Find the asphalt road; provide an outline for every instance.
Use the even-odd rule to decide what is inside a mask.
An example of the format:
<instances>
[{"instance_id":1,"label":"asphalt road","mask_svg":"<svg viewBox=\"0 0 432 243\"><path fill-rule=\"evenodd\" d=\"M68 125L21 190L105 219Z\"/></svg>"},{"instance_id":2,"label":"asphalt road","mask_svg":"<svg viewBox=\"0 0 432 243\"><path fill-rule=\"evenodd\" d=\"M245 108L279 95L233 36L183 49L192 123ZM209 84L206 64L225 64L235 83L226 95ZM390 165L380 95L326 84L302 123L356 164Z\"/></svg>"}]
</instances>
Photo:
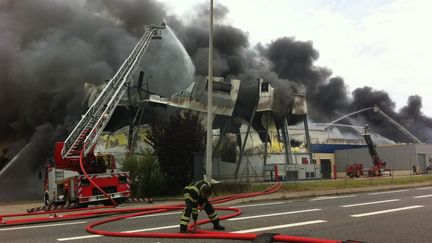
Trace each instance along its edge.
<instances>
[{"instance_id":1,"label":"asphalt road","mask_svg":"<svg viewBox=\"0 0 432 243\"><path fill-rule=\"evenodd\" d=\"M309 198L304 198L293 200L275 200L255 203L235 204L229 206L242 208L242 215L222 222L229 232L276 232L282 234L320 238L345 240L349 239L367 242L432 242L432 187L422 187L404 189ZM88 243L99 242L162 242L166 243L177 242L245 242L245 241L210 240L196 240L124 238L108 237L88 234L85 230L86 225L101 218L90 219L6 227L0 227L0 242L84 242ZM178 232L178 227L180 212L170 212L119 221L104 225L98 228L115 231L166 232ZM211 229L210 225L202 225L202 229ZM200 219L206 218L205 213L200 213Z\"/></svg>"}]
</instances>

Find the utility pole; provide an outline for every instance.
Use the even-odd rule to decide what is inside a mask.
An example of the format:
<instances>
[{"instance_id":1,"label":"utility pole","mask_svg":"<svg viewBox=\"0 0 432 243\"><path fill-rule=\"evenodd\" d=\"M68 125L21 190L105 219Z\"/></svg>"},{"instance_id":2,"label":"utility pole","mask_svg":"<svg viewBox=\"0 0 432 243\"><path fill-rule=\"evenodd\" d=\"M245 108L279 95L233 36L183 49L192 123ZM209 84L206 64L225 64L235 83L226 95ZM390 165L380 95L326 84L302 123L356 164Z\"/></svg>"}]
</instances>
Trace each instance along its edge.
<instances>
[{"instance_id":1,"label":"utility pole","mask_svg":"<svg viewBox=\"0 0 432 243\"><path fill-rule=\"evenodd\" d=\"M207 182L211 182L212 176L212 130L213 116L212 112L213 80L213 0L210 0L210 15L209 38L209 51L208 74L208 83L207 85L208 89L207 112L207 130L206 151L206 178Z\"/></svg>"}]
</instances>

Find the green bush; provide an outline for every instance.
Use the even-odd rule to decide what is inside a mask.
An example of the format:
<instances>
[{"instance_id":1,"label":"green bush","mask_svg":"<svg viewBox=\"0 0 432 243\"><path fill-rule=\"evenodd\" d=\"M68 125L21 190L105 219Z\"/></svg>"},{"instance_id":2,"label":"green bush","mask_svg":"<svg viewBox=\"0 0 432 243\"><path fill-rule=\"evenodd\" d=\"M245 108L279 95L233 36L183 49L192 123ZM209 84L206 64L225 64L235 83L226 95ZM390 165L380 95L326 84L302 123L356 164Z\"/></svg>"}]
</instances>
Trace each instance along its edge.
<instances>
[{"instance_id":1,"label":"green bush","mask_svg":"<svg viewBox=\"0 0 432 243\"><path fill-rule=\"evenodd\" d=\"M123 163L123 170L130 172L131 186L132 195L135 197L140 197L161 196L166 194L167 188L166 181L164 176L161 170L158 162L155 157L150 151L146 151L143 156L134 156L127 159Z\"/></svg>"}]
</instances>

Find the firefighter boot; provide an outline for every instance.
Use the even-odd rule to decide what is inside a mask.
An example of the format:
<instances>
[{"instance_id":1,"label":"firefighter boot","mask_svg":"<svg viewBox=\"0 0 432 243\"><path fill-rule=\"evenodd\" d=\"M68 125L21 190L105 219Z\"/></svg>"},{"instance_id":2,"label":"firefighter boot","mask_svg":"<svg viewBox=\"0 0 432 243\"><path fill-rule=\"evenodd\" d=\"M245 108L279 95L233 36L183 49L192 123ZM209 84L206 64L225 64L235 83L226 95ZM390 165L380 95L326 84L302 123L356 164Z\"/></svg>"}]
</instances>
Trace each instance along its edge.
<instances>
[{"instance_id":1,"label":"firefighter boot","mask_svg":"<svg viewBox=\"0 0 432 243\"><path fill-rule=\"evenodd\" d=\"M180 225L180 233L188 233L187 226L188 225Z\"/></svg>"},{"instance_id":2,"label":"firefighter boot","mask_svg":"<svg viewBox=\"0 0 432 243\"><path fill-rule=\"evenodd\" d=\"M214 230L218 230L222 231L225 230L225 227L220 224L220 220L219 219L215 219L217 220L213 221L213 228Z\"/></svg>"}]
</instances>

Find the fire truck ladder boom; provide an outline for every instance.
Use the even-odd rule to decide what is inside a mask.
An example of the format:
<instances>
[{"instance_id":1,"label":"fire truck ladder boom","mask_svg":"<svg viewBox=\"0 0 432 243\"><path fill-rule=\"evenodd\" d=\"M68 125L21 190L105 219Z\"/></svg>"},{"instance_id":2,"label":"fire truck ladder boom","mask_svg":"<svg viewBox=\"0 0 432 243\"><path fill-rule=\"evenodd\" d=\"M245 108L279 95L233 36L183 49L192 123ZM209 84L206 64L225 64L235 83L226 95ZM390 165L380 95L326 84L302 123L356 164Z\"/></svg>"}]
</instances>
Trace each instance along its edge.
<instances>
[{"instance_id":1,"label":"fire truck ladder boom","mask_svg":"<svg viewBox=\"0 0 432 243\"><path fill-rule=\"evenodd\" d=\"M387 119L394 125L402 132L416 143L423 144L423 142L397 122L385 113L377 106L375 105L373 108L374 112L377 112L383 116Z\"/></svg>"},{"instance_id":2,"label":"fire truck ladder boom","mask_svg":"<svg viewBox=\"0 0 432 243\"><path fill-rule=\"evenodd\" d=\"M101 133L109 121L116 107L120 101L127 87L127 84L138 67L143 56L152 39L160 39L160 30L165 28L165 24L163 23L160 25L148 25L145 32L128 57L123 63L112 79L107 83L102 91L76 126L64 143L64 146L61 154L63 158L79 158L80 153L85 144L84 157L88 154L96 143Z\"/></svg>"}]
</instances>

